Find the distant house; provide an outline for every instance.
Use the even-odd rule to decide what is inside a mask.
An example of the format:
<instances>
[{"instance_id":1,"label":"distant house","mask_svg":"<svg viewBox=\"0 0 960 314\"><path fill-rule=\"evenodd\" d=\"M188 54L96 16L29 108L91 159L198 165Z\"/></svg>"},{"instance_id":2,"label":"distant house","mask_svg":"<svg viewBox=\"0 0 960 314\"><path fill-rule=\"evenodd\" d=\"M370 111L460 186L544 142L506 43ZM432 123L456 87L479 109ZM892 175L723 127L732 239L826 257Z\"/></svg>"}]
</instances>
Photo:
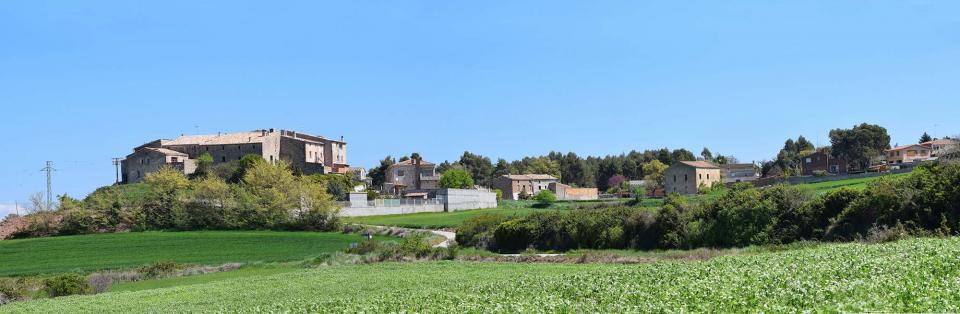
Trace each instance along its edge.
<instances>
[{"instance_id":1,"label":"distant house","mask_svg":"<svg viewBox=\"0 0 960 314\"><path fill-rule=\"evenodd\" d=\"M753 181L759 179L760 175L759 169L753 164L724 164L719 166L722 170L724 183L747 182Z\"/></svg>"},{"instance_id":2,"label":"distant house","mask_svg":"<svg viewBox=\"0 0 960 314\"><path fill-rule=\"evenodd\" d=\"M932 141L927 142L920 144L930 148L932 152L931 155L934 158L938 157L960 146L960 141L952 139L939 139Z\"/></svg>"},{"instance_id":3,"label":"distant house","mask_svg":"<svg viewBox=\"0 0 960 314\"><path fill-rule=\"evenodd\" d=\"M598 188L575 188L559 182L553 182L548 185L548 189L553 192L558 200L597 200L599 197Z\"/></svg>"},{"instance_id":4,"label":"distant house","mask_svg":"<svg viewBox=\"0 0 960 314\"><path fill-rule=\"evenodd\" d=\"M438 187L439 177L436 172L436 164L422 160L410 159L392 165L388 168L383 188L385 193L411 198L427 198L429 194L436 191Z\"/></svg>"},{"instance_id":5,"label":"distant house","mask_svg":"<svg viewBox=\"0 0 960 314\"><path fill-rule=\"evenodd\" d=\"M665 185L667 193L691 194L695 194L699 192L701 186L710 187L717 182L721 182L721 168L711 162L703 161L678 161L669 167L665 172Z\"/></svg>"},{"instance_id":6,"label":"distant house","mask_svg":"<svg viewBox=\"0 0 960 314\"><path fill-rule=\"evenodd\" d=\"M492 188L501 190L503 194L503 199L518 200L522 192L526 192L526 195L532 196L543 190L550 190L550 184L555 183L559 183L558 179L550 175L542 174L527 174L525 175L504 175L493 179L490 184Z\"/></svg>"},{"instance_id":7,"label":"distant house","mask_svg":"<svg viewBox=\"0 0 960 314\"><path fill-rule=\"evenodd\" d=\"M889 150L884 151L884 155L887 165L909 164L929 160L933 157L933 152L932 147L921 144L911 144L913 145L908 145L896 147Z\"/></svg>"}]
</instances>

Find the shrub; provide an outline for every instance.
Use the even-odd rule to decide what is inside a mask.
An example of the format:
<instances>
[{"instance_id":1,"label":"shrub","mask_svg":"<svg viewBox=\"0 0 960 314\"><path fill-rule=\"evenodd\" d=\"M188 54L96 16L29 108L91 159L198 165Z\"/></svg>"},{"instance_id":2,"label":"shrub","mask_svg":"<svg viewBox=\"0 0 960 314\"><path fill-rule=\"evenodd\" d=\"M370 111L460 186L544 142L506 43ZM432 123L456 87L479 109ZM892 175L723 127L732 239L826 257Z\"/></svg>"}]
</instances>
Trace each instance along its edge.
<instances>
[{"instance_id":1,"label":"shrub","mask_svg":"<svg viewBox=\"0 0 960 314\"><path fill-rule=\"evenodd\" d=\"M494 191L496 196L496 200L499 204L502 201L503 197L503 191L500 189L495 189Z\"/></svg>"},{"instance_id":2,"label":"shrub","mask_svg":"<svg viewBox=\"0 0 960 314\"><path fill-rule=\"evenodd\" d=\"M535 238L537 234L532 225L527 223L524 218L517 218L519 219L509 220L498 225L494 232L496 246L495 248L501 251L518 251L523 250L530 246L531 240Z\"/></svg>"},{"instance_id":3,"label":"shrub","mask_svg":"<svg viewBox=\"0 0 960 314\"><path fill-rule=\"evenodd\" d=\"M45 290L48 296L52 297L56 297L80 294L86 294L91 292L92 288L85 278L78 274L68 273L49 278L44 280Z\"/></svg>"},{"instance_id":4,"label":"shrub","mask_svg":"<svg viewBox=\"0 0 960 314\"><path fill-rule=\"evenodd\" d=\"M494 230L502 223L507 220L507 217L497 214L483 214L466 219L457 229L456 239L459 244L466 247L476 247L480 248L493 246Z\"/></svg>"},{"instance_id":5,"label":"shrub","mask_svg":"<svg viewBox=\"0 0 960 314\"><path fill-rule=\"evenodd\" d=\"M168 275L172 273L182 266L172 261L163 261L138 268L138 271L148 278L156 278Z\"/></svg>"},{"instance_id":6,"label":"shrub","mask_svg":"<svg viewBox=\"0 0 960 314\"><path fill-rule=\"evenodd\" d=\"M556 202L556 196L552 191L548 190L542 190L536 194L533 199L537 201L540 205L545 206L549 206Z\"/></svg>"}]
</instances>

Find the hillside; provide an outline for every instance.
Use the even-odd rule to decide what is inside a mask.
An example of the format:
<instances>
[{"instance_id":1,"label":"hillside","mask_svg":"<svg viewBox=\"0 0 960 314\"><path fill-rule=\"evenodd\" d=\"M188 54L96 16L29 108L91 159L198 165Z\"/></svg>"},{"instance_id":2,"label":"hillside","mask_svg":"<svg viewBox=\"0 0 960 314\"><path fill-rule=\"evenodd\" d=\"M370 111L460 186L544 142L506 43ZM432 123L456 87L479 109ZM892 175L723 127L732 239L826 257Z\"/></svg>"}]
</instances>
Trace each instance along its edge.
<instances>
[{"instance_id":1,"label":"hillside","mask_svg":"<svg viewBox=\"0 0 960 314\"><path fill-rule=\"evenodd\" d=\"M0 313L36 312L113 313L149 312L161 309L166 312L387 312L404 310L426 312L738 312L746 311L791 312L799 310L825 311L960 312L960 296L955 290L960 273L960 238L944 239L917 239L877 245L855 244L828 245L783 252L721 257L701 262L665 262L639 265L474 263L469 262L394 263L331 267L267 276L232 279L206 284L151 290L70 297L13 304L0 308Z\"/></svg>"}]
</instances>

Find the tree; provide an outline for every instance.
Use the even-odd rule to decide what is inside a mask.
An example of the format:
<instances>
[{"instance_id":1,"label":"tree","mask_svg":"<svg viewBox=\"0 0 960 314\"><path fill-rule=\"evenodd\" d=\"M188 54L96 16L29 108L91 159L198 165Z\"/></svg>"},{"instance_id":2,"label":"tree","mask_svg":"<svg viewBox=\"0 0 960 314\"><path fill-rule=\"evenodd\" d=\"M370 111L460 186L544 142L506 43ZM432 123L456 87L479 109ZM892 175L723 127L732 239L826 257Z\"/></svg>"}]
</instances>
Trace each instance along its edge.
<instances>
[{"instance_id":1,"label":"tree","mask_svg":"<svg viewBox=\"0 0 960 314\"><path fill-rule=\"evenodd\" d=\"M664 164L658 160L654 160L650 162L643 165L643 169L646 174L645 179L646 185L648 189L655 189L664 186L664 174L668 166Z\"/></svg>"},{"instance_id":2,"label":"tree","mask_svg":"<svg viewBox=\"0 0 960 314\"><path fill-rule=\"evenodd\" d=\"M386 178L387 171L390 169L388 168L397 162L389 155L380 161L380 166L370 169L369 174L370 179L371 177L371 182L374 187L379 187L385 182Z\"/></svg>"},{"instance_id":3,"label":"tree","mask_svg":"<svg viewBox=\"0 0 960 314\"><path fill-rule=\"evenodd\" d=\"M178 218L177 214L183 210L183 197L190 185L189 179L179 170L168 167L162 167L159 171L148 174L144 180L148 188L144 209L144 222L147 228L168 229L176 227Z\"/></svg>"},{"instance_id":4,"label":"tree","mask_svg":"<svg viewBox=\"0 0 960 314\"><path fill-rule=\"evenodd\" d=\"M548 206L556 202L556 196L552 191L548 190L542 190L536 194L532 199L536 200L539 204Z\"/></svg>"},{"instance_id":5,"label":"tree","mask_svg":"<svg viewBox=\"0 0 960 314\"><path fill-rule=\"evenodd\" d=\"M608 189L619 188L623 183L627 181L626 177L618 174L610 177L607 182Z\"/></svg>"},{"instance_id":6,"label":"tree","mask_svg":"<svg viewBox=\"0 0 960 314\"><path fill-rule=\"evenodd\" d=\"M41 192L37 192L30 195L29 199L31 206L28 210L29 213L37 213L46 211L46 206L44 198L44 194Z\"/></svg>"},{"instance_id":7,"label":"tree","mask_svg":"<svg viewBox=\"0 0 960 314\"><path fill-rule=\"evenodd\" d=\"M290 218L289 209L298 208L299 202L296 195L290 191L299 191L297 179L288 167L288 161L281 161L275 164L264 162L256 163L252 168L248 169L243 179L243 189L248 197L244 198L249 201L247 210L251 212L248 219L252 225L270 228L285 225Z\"/></svg>"},{"instance_id":8,"label":"tree","mask_svg":"<svg viewBox=\"0 0 960 314\"><path fill-rule=\"evenodd\" d=\"M421 155L417 152L413 152L410 156L410 157L411 160L415 160L422 161L422 159Z\"/></svg>"},{"instance_id":9,"label":"tree","mask_svg":"<svg viewBox=\"0 0 960 314\"><path fill-rule=\"evenodd\" d=\"M211 169L214 164L214 159L210 154L205 152L205 153L201 154L197 159L195 172L193 174L194 177L202 177L206 176L211 173Z\"/></svg>"},{"instance_id":10,"label":"tree","mask_svg":"<svg viewBox=\"0 0 960 314\"><path fill-rule=\"evenodd\" d=\"M549 159L544 157L538 157L530 160L526 170L523 172L526 174L547 174L559 179L562 178L560 170L560 166L558 162Z\"/></svg>"},{"instance_id":11,"label":"tree","mask_svg":"<svg viewBox=\"0 0 960 314\"><path fill-rule=\"evenodd\" d=\"M920 144L932 141L933 139L928 133L924 132L920 138L919 141Z\"/></svg>"},{"instance_id":12,"label":"tree","mask_svg":"<svg viewBox=\"0 0 960 314\"><path fill-rule=\"evenodd\" d=\"M499 176L511 174L511 168L510 163L506 161L507 160L500 158L497 162L494 168L494 177L499 177Z\"/></svg>"},{"instance_id":13,"label":"tree","mask_svg":"<svg viewBox=\"0 0 960 314\"><path fill-rule=\"evenodd\" d=\"M465 170L461 169L451 169L441 175L438 185L443 188L469 189L473 188L474 182L472 178L469 173Z\"/></svg>"},{"instance_id":14,"label":"tree","mask_svg":"<svg viewBox=\"0 0 960 314\"><path fill-rule=\"evenodd\" d=\"M494 167L490 159L490 158L479 155L473 154L465 150L459 161L459 162L471 175L477 182L485 186L493 176L494 171Z\"/></svg>"},{"instance_id":15,"label":"tree","mask_svg":"<svg viewBox=\"0 0 960 314\"><path fill-rule=\"evenodd\" d=\"M671 154L673 161L692 161L696 160L696 159L695 155L691 152L685 149L676 149L678 150L674 150Z\"/></svg>"},{"instance_id":16,"label":"tree","mask_svg":"<svg viewBox=\"0 0 960 314\"><path fill-rule=\"evenodd\" d=\"M704 147L701 153L701 158L702 156L703 160L710 161L714 160L713 154L712 153L708 148Z\"/></svg>"},{"instance_id":17,"label":"tree","mask_svg":"<svg viewBox=\"0 0 960 314\"><path fill-rule=\"evenodd\" d=\"M865 169L869 165L871 158L880 154L884 150L890 148L890 137L887 133L887 130L881 126L863 123L850 129L835 129L830 131L831 149L833 156L857 166L861 169Z\"/></svg>"}]
</instances>

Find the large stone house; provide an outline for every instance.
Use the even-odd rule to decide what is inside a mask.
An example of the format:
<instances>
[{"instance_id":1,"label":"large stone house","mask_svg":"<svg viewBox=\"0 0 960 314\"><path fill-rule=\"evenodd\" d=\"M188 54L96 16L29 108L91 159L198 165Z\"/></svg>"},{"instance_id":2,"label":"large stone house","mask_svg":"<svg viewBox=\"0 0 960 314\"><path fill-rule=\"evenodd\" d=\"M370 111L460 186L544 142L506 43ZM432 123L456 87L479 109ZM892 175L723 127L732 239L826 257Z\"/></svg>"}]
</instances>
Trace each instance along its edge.
<instances>
[{"instance_id":1,"label":"large stone house","mask_svg":"<svg viewBox=\"0 0 960 314\"><path fill-rule=\"evenodd\" d=\"M222 163L239 160L246 155L258 155L271 162L283 160L289 162L291 167L304 174L327 173L346 173L349 168L346 158L346 144L343 139L337 140L286 130L267 129L248 132L228 133L212 135L184 135L172 140L160 139L138 146L121 163L123 183L138 183L149 173L157 171L162 167L170 167L181 170L187 175L195 172L197 159L204 154L209 154L215 163Z\"/></svg>"},{"instance_id":2,"label":"large stone house","mask_svg":"<svg viewBox=\"0 0 960 314\"><path fill-rule=\"evenodd\" d=\"M392 165L388 168L383 188L385 193L412 198L427 198L429 194L436 191L438 187L439 177L436 171L436 165L428 161L412 159L410 159Z\"/></svg>"},{"instance_id":3,"label":"large stone house","mask_svg":"<svg viewBox=\"0 0 960 314\"><path fill-rule=\"evenodd\" d=\"M922 145L930 147L931 151L932 151L931 156L935 158L955 150L960 145L960 141L952 139L940 139L936 140L922 143Z\"/></svg>"},{"instance_id":4,"label":"large stone house","mask_svg":"<svg viewBox=\"0 0 960 314\"><path fill-rule=\"evenodd\" d=\"M678 161L669 167L665 172L664 177L666 193L691 194L695 194L699 192L701 186L710 187L717 182L721 182L721 168L714 164L706 161Z\"/></svg>"},{"instance_id":5,"label":"large stone house","mask_svg":"<svg viewBox=\"0 0 960 314\"><path fill-rule=\"evenodd\" d=\"M493 189L498 189L502 191L504 199L517 200L521 198L522 191L529 196L535 195L541 191L546 190L551 190L549 185L559 183L558 179L550 175L542 174L527 174L525 175L504 175L493 179L490 184Z\"/></svg>"}]
</instances>

